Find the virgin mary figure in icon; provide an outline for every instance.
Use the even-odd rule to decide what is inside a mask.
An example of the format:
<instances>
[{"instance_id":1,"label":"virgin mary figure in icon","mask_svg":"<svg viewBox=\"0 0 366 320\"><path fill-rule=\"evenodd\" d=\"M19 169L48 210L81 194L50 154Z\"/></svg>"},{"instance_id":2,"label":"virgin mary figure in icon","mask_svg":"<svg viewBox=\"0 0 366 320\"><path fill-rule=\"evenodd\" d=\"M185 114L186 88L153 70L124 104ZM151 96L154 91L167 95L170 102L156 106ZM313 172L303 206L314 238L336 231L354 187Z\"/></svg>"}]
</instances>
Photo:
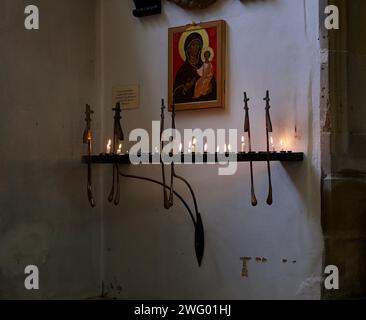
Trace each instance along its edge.
<instances>
[{"instance_id":1,"label":"virgin mary figure in icon","mask_svg":"<svg viewBox=\"0 0 366 320\"><path fill-rule=\"evenodd\" d=\"M204 101L212 101L217 99L217 85L213 70L212 61L214 53L212 49L209 46L209 40L207 32L203 29L198 29L183 33L180 40L179 47L180 55L184 61L183 65L179 68L174 81L174 91L173 95L174 103L188 103Z\"/></svg>"}]
</instances>

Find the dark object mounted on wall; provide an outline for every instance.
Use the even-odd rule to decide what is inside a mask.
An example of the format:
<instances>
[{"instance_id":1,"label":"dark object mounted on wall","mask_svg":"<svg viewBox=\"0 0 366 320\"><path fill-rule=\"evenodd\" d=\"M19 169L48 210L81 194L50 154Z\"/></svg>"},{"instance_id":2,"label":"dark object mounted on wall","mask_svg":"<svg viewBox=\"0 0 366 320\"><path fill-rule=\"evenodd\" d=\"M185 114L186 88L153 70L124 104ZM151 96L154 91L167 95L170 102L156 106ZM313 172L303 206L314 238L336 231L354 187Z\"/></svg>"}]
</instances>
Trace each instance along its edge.
<instances>
[{"instance_id":1,"label":"dark object mounted on wall","mask_svg":"<svg viewBox=\"0 0 366 320\"><path fill-rule=\"evenodd\" d=\"M194 10L195 9L203 9L208 7L217 1L215 0L169 0L167 1L173 2L183 8L186 9Z\"/></svg>"},{"instance_id":2,"label":"dark object mounted on wall","mask_svg":"<svg viewBox=\"0 0 366 320\"><path fill-rule=\"evenodd\" d=\"M133 15L136 17L143 17L152 15L161 14L161 0L134 0L134 1L136 8L137 9L133 10Z\"/></svg>"}]
</instances>

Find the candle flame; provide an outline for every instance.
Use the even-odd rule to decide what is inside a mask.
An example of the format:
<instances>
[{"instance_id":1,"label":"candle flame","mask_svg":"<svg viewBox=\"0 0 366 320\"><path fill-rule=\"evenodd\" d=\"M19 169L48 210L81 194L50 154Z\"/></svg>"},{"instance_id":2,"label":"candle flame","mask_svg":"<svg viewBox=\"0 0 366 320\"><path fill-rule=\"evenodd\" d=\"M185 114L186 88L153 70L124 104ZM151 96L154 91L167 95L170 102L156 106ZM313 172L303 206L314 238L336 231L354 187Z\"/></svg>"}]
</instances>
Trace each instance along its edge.
<instances>
[{"instance_id":1,"label":"candle flame","mask_svg":"<svg viewBox=\"0 0 366 320\"><path fill-rule=\"evenodd\" d=\"M241 142L244 143L245 143L245 137L243 135L241 138Z\"/></svg>"},{"instance_id":2,"label":"candle flame","mask_svg":"<svg viewBox=\"0 0 366 320\"><path fill-rule=\"evenodd\" d=\"M204 146L204 152L207 152L208 151L208 147L207 142Z\"/></svg>"}]
</instances>

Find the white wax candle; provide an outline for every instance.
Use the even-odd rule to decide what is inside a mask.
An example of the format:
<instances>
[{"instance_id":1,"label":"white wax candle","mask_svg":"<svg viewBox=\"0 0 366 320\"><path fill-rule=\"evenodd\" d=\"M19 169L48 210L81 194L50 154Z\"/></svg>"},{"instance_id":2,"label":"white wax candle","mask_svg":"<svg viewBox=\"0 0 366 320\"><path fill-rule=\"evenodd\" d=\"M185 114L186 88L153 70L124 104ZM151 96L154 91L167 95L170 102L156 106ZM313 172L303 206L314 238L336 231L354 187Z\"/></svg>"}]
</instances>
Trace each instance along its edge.
<instances>
[{"instance_id":1,"label":"white wax candle","mask_svg":"<svg viewBox=\"0 0 366 320\"><path fill-rule=\"evenodd\" d=\"M111 146L112 142L111 139L109 139L107 144L107 148L106 153L109 154L111 153Z\"/></svg>"},{"instance_id":2,"label":"white wax candle","mask_svg":"<svg viewBox=\"0 0 366 320\"><path fill-rule=\"evenodd\" d=\"M284 152L285 151L284 148L284 142L282 138L280 141L280 143L281 151Z\"/></svg>"},{"instance_id":3,"label":"white wax candle","mask_svg":"<svg viewBox=\"0 0 366 320\"><path fill-rule=\"evenodd\" d=\"M241 138L241 152L245 153L243 152L245 152L245 138L243 135Z\"/></svg>"},{"instance_id":4,"label":"white wax candle","mask_svg":"<svg viewBox=\"0 0 366 320\"><path fill-rule=\"evenodd\" d=\"M275 152L275 149L274 140L272 136L270 137L270 141L273 152Z\"/></svg>"}]
</instances>

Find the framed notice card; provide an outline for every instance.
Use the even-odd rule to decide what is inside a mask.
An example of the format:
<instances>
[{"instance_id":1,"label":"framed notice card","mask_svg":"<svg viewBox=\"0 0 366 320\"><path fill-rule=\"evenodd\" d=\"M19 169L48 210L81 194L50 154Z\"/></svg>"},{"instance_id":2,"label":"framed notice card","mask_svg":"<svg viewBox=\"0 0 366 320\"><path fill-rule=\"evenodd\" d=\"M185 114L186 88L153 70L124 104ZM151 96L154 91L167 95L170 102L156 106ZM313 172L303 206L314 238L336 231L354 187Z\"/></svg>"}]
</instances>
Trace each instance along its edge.
<instances>
[{"instance_id":1,"label":"framed notice card","mask_svg":"<svg viewBox=\"0 0 366 320\"><path fill-rule=\"evenodd\" d=\"M129 85L127 86L114 86L113 89L113 106L114 106L119 102L120 102L121 108L124 109L135 109L139 108L139 97L139 85Z\"/></svg>"}]
</instances>

